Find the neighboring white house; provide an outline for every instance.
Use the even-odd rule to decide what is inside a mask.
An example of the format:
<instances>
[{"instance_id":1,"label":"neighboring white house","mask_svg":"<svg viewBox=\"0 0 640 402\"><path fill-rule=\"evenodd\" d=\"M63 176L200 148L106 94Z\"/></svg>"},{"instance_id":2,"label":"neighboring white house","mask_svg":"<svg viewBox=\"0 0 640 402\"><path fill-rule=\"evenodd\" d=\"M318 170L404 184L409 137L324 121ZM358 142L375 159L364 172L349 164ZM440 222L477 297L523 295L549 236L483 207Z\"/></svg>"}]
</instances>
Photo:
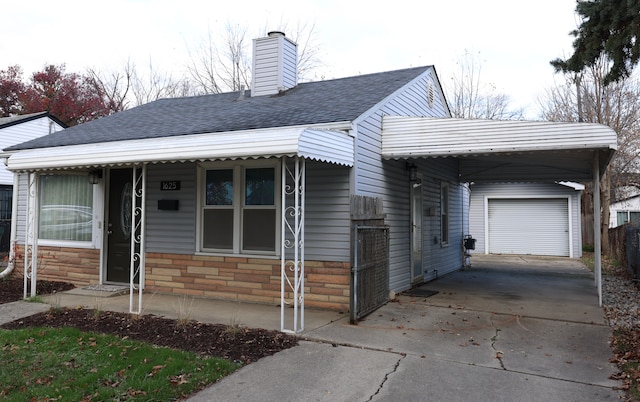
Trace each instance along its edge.
<instances>
[{"instance_id":1,"label":"neighboring white house","mask_svg":"<svg viewBox=\"0 0 640 402\"><path fill-rule=\"evenodd\" d=\"M483 254L521 254L578 257L582 256L580 206L581 192L585 187L576 183L566 184L542 183L486 183L471 185L471 191L469 217L470 234L476 239L476 248L470 253Z\"/></svg>"},{"instance_id":2,"label":"neighboring white house","mask_svg":"<svg viewBox=\"0 0 640 402\"><path fill-rule=\"evenodd\" d=\"M622 225L629 222L636 224L640 223L640 195L636 195L619 201L614 203L610 204L610 220L609 227L612 228Z\"/></svg>"},{"instance_id":3,"label":"neighboring white house","mask_svg":"<svg viewBox=\"0 0 640 402\"><path fill-rule=\"evenodd\" d=\"M62 130L67 126L51 115L47 112L36 113L0 118L0 149L1 149ZM7 252L9 244L9 232L12 210L12 201L14 178L14 174L7 169L3 163L0 166L0 252Z\"/></svg>"}]
</instances>

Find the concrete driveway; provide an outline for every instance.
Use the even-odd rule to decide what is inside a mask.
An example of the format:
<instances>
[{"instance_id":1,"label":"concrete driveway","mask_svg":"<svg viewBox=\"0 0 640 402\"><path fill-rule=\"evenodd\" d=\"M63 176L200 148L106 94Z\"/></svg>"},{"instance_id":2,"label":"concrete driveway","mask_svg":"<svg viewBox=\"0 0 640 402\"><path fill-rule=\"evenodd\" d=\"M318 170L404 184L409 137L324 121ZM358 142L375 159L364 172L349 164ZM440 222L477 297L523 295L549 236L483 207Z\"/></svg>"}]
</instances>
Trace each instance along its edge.
<instances>
[{"instance_id":1,"label":"concrete driveway","mask_svg":"<svg viewBox=\"0 0 640 402\"><path fill-rule=\"evenodd\" d=\"M602 309L599 305L592 275L578 260L521 256L473 256L471 268L448 275L422 286L439 293L429 297L419 297L403 294L367 317L356 325L351 325L346 318L307 331L301 345L251 364L190 399L204 401L222 400L289 401L616 401L619 395L615 387L622 385L608 377L617 370L608 360L612 355L608 342L610 328L605 325Z\"/></svg>"}]
</instances>

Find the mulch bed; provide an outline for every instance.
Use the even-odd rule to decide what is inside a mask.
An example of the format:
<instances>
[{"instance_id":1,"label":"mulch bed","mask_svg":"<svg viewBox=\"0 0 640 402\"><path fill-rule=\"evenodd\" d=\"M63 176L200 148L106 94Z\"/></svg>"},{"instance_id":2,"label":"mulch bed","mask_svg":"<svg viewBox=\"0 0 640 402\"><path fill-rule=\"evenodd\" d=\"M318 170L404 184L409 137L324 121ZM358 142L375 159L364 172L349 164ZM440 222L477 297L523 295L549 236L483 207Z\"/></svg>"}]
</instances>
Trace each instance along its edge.
<instances>
[{"instance_id":1,"label":"mulch bed","mask_svg":"<svg viewBox=\"0 0 640 402\"><path fill-rule=\"evenodd\" d=\"M169 319L149 314L140 316L114 312L64 308L56 309L26 317L3 325L2 329L16 329L28 327L56 327L70 326L86 331L106 333L159 345L227 359L244 364L252 363L263 357L269 356L298 344L298 338L278 331L250 328L219 324L207 324L200 322ZM23 299L23 279L2 279L0 283L0 304ZM38 281L37 294L43 294L72 289L73 285L56 282Z\"/></svg>"}]
</instances>

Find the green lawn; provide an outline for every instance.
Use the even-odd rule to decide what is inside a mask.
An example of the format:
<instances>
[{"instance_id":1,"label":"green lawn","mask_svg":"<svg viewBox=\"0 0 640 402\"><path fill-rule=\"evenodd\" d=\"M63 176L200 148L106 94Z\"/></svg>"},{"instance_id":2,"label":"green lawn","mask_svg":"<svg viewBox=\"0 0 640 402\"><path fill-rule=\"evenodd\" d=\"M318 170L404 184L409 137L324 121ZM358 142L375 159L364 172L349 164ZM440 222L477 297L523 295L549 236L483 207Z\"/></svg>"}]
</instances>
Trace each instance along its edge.
<instances>
[{"instance_id":1,"label":"green lawn","mask_svg":"<svg viewBox=\"0 0 640 402\"><path fill-rule=\"evenodd\" d=\"M17 330L0 330L0 400L20 401L29 400L91 401L118 400L170 401L191 394L236 370L239 366L223 359L202 357L192 353L161 347L108 335L84 332L68 327L63 329L45 328L32 328Z\"/></svg>"}]
</instances>

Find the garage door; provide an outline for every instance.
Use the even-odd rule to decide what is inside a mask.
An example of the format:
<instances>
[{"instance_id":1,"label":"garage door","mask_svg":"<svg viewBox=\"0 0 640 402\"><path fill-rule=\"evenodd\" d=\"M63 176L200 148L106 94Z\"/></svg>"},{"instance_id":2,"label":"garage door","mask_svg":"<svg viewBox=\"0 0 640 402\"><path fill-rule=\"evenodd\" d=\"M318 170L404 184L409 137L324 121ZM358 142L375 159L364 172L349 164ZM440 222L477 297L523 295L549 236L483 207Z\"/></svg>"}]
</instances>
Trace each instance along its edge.
<instances>
[{"instance_id":1,"label":"garage door","mask_svg":"<svg viewBox=\"0 0 640 402\"><path fill-rule=\"evenodd\" d=\"M560 256L569 256L569 239L568 202L567 198L552 199L488 199L489 247L489 253L496 254L522 254Z\"/></svg>"}]
</instances>

